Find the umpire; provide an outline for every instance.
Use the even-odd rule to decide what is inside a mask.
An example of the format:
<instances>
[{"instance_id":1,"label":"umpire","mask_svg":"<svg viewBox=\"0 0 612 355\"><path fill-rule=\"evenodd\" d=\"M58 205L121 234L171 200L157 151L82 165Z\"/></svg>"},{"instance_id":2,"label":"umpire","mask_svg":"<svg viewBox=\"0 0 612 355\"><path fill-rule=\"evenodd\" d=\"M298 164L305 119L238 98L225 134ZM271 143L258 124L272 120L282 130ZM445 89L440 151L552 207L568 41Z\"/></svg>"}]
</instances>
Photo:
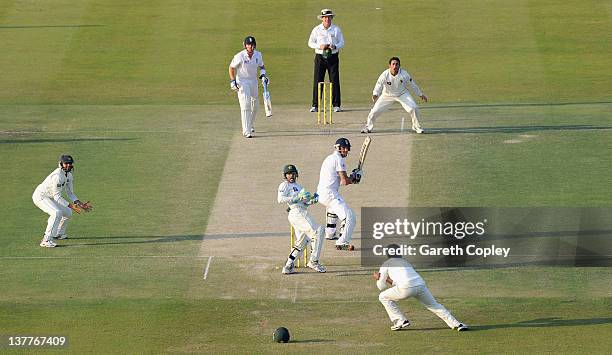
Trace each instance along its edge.
<instances>
[{"instance_id":1,"label":"umpire","mask_svg":"<svg viewBox=\"0 0 612 355\"><path fill-rule=\"evenodd\" d=\"M341 112L341 97L339 71L339 61L338 52L344 45L344 38L341 29L337 26L332 24L332 20L335 16L331 9L323 9L318 17L323 22L312 30L308 43L309 47L315 49L314 68L313 99L310 112L316 112L318 107L318 83L325 81L325 71L328 70L330 82L333 84L332 93L333 97L332 102L334 112Z\"/></svg>"}]
</instances>

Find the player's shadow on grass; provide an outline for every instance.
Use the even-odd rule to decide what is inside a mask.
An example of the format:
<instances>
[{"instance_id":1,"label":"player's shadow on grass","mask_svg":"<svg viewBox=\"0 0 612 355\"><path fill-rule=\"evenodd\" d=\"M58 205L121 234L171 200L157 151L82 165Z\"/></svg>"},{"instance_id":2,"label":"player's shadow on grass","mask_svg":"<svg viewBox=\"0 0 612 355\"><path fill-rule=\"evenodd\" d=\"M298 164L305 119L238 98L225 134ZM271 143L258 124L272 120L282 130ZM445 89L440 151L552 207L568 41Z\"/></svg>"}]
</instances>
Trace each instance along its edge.
<instances>
[{"instance_id":1,"label":"player's shadow on grass","mask_svg":"<svg viewBox=\"0 0 612 355\"><path fill-rule=\"evenodd\" d=\"M73 237L68 240L96 240L96 242L88 243L82 243L66 245L67 246L92 246L105 245L128 244L138 244L161 243L169 243L187 241L200 241L203 239L203 235L199 234L197 235L186 235L164 236L118 236L96 237L89 238L85 237ZM138 239L136 240L122 240L124 239ZM119 239L118 242L114 240Z\"/></svg>"},{"instance_id":2,"label":"player's shadow on grass","mask_svg":"<svg viewBox=\"0 0 612 355\"><path fill-rule=\"evenodd\" d=\"M0 144L24 144L39 143L53 143L76 142L94 142L117 141L130 141L139 139L137 138L55 138L51 139L43 138L41 139L10 139L0 140Z\"/></svg>"},{"instance_id":3,"label":"player's shadow on grass","mask_svg":"<svg viewBox=\"0 0 612 355\"><path fill-rule=\"evenodd\" d=\"M309 339L307 340L292 340L288 343L325 343L334 342L334 340L324 339Z\"/></svg>"},{"instance_id":4,"label":"player's shadow on grass","mask_svg":"<svg viewBox=\"0 0 612 355\"><path fill-rule=\"evenodd\" d=\"M595 325L608 324L612 323L612 318L595 318L573 319L564 319L557 317L552 317L548 318L541 318L525 321L515 323L499 324L483 325L471 326L470 329L475 331L508 328L521 328L544 327L576 326L587 325Z\"/></svg>"},{"instance_id":5,"label":"player's shadow on grass","mask_svg":"<svg viewBox=\"0 0 612 355\"><path fill-rule=\"evenodd\" d=\"M49 28L75 28L98 27L104 27L105 25L94 24L90 25L84 24L86 25L8 25L0 26L0 29L28 29Z\"/></svg>"},{"instance_id":6,"label":"player's shadow on grass","mask_svg":"<svg viewBox=\"0 0 612 355\"><path fill-rule=\"evenodd\" d=\"M577 125L557 125L553 126L536 125L532 126L501 126L479 127L444 128L430 128L426 129L426 134L462 134L471 133L475 134L490 133L526 133L540 131L578 131L601 130L611 130L612 126Z\"/></svg>"}]
</instances>

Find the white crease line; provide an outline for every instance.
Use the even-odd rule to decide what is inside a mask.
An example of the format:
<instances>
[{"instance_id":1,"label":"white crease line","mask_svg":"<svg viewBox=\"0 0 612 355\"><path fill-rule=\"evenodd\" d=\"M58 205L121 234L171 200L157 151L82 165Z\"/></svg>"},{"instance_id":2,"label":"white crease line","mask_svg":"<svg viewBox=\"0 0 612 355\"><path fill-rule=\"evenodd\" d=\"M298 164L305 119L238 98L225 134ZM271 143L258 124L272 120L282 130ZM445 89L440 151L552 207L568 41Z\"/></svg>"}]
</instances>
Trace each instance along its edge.
<instances>
[{"instance_id":1,"label":"white crease line","mask_svg":"<svg viewBox=\"0 0 612 355\"><path fill-rule=\"evenodd\" d=\"M55 134L78 133L88 133L92 134L99 133L190 133L194 131L188 130L67 130L65 131L0 131L0 134Z\"/></svg>"},{"instance_id":2,"label":"white crease line","mask_svg":"<svg viewBox=\"0 0 612 355\"><path fill-rule=\"evenodd\" d=\"M296 303L297 296L298 290L298 282L296 281L295 285L294 294L292 299L292 303Z\"/></svg>"},{"instance_id":3,"label":"white crease line","mask_svg":"<svg viewBox=\"0 0 612 355\"><path fill-rule=\"evenodd\" d=\"M206 280L207 278L207 274L208 276L209 269L213 256L210 256L207 263L204 274L203 279Z\"/></svg>"},{"instance_id":4,"label":"white crease line","mask_svg":"<svg viewBox=\"0 0 612 355\"><path fill-rule=\"evenodd\" d=\"M323 302L328 304L329 303L335 304L354 303L376 303L379 301L373 300L338 300L334 301L327 300ZM321 304L322 302L320 301L297 301L299 302L294 302L292 303L305 304Z\"/></svg>"}]
</instances>

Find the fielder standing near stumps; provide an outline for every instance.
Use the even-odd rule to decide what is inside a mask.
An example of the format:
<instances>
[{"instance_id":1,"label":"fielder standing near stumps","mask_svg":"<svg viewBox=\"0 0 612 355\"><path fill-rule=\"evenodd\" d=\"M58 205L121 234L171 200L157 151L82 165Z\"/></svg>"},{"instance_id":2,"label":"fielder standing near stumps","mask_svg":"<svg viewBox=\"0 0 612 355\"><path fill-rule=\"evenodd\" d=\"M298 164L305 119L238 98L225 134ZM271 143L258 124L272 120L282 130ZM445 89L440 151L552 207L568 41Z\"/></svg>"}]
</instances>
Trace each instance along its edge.
<instances>
[{"instance_id":1,"label":"fielder standing near stumps","mask_svg":"<svg viewBox=\"0 0 612 355\"><path fill-rule=\"evenodd\" d=\"M426 286L425 282L412 266L409 262L397 255L389 255L389 259L383 263L378 272L374 272L373 277L376 281L377 287L382 291L379 295L379 300L385 308L392 323L391 330L395 331L410 327L410 322L399 308L396 302L405 298L413 297L420 301L427 309L435 314L447 324L452 329L463 331L469 330L468 326L460 322L442 305L437 302ZM398 249L398 245L390 245L388 249Z\"/></svg>"},{"instance_id":2,"label":"fielder standing near stumps","mask_svg":"<svg viewBox=\"0 0 612 355\"><path fill-rule=\"evenodd\" d=\"M277 199L278 203L286 203L288 206L288 219L295 231L296 241L288 257L285 265L282 271L283 274L289 274L294 273L294 261L300 257L306 248L310 246L312 250L307 266L318 272L324 273L326 270L319 262L324 233L323 228L317 224L307 210L308 206L317 203L317 194L312 194L304 189L301 185L297 183L298 171L294 165L288 164L283 169L283 177L285 180L279 186Z\"/></svg>"},{"instance_id":3,"label":"fielder standing near stumps","mask_svg":"<svg viewBox=\"0 0 612 355\"><path fill-rule=\"evenodd\" d=\"M415 101L410 94L408 87L409 84L415 94L419 96L423 101L427 102L428 98L422 92L412 78L409 73L400 67L400 60L397 56L389 59L389 69L385 70L379 77L373 91L372 100L374 104L368 116L366 124L361 131L361 133L370 133L378 116L388 109L395 101L399 102L410 116L412 121L412 130L418 133L423 133L424 131L419 122L419 109Z\"/></svg>"},{"instance_id":4,"label":"fielder standing near stumps","mask_svg":"<svg viewBox=\"0 0 612 355\"><path fill-rule=\"evenodd\" d=\"M259 79L268 84L269 80L266 76L266 72L263 60L262 54L256 50L256 39L252 36L248 36L244 39L243 44L245 49L234 56L229 66L230 89L237 92L241 111L242 131L244 137L251 138L254 131L254 123L259 104L258 95L258 68L260 71Z\"/></svg>"},{"instance_id":5,"label":"fielder standing near stumps","mask_svg":"<svg viewBox=\"0 0 612 355\"><path fill-rule=\"evenodd\" d=\"M340 185L358 184L364 172L356 169L347 177L345 158L347 157L351 147L349 140L345 138L339 138L334 145L334 152L325 158L321 166L319 183L317 189L317 193L319 196L319 202L326 207L326 215L327 227L325 231L326 239L332 240L337 239L335 244L337 250L352 250L355 248L350 243L352 239L352 235L356 222L356 216L354 211L348 206L339 192ZM340 238L335 237L338 220L340 220Z\"/></svg>"},{"instance_id":6,"label":"fielder standing near stumps","mask_svg":"<svg viewBox=\"0 0 612 355\"><path fill-rule=\"evenodd\" d=\"M82 203L74 193L72 171L74 163L74 159L69 155L61 155L58 163L59 167L52 172L42 183L37 186L32 196L32 200L36 206L49 215L47 226L41 242L39 246L50 248L58 246L52 239L67 239L66 230L67 224L72 215L72 211L79 213L83 211L88 212L93 208L89 202ZM67 196L72 202L69 202L62 197L64 190Z\"/></svg>"}]
</instances>

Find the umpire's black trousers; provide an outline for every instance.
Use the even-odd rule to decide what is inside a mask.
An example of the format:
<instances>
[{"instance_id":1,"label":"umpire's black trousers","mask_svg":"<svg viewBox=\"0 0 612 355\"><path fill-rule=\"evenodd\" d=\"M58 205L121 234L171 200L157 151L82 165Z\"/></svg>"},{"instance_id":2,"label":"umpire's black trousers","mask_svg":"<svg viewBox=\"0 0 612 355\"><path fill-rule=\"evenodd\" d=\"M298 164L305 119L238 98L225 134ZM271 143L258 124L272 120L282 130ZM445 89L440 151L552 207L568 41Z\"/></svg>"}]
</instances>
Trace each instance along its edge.
<instances>
[{"instance_id":1,"label":"umpire's black trousers","mask_svg":"<svg viewBox=\"0 0 612 355\"><path fill-rule=\"evenodd\" d=\"M333 107L341 107L341 101L340 79L339 70L339 60L338 53L337 53L325 58L320 54L316 54L314 60L314 75L313 96L312 107L318 107L317 97L318 91L318 83L324 81L326 70L329 74L330 81L333 85L332 92L332 103Z\"/></svg>"}]
</instances>

